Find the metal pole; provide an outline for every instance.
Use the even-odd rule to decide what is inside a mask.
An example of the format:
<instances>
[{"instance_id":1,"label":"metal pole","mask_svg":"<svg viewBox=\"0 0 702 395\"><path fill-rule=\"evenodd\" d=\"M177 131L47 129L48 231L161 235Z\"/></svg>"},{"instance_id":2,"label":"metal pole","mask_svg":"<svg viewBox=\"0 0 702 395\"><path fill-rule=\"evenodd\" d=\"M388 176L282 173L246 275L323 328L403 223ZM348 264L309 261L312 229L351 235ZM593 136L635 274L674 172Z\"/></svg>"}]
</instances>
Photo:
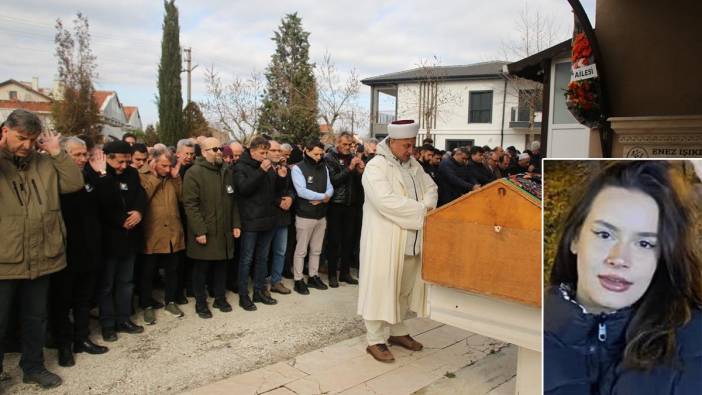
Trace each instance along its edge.
<instances>
[{"instance_id":1,"label":"metal pole","mask_svg":"<svg viewBox=\"0 0 702 395\"><path fill-rule=\"evenodd\" d=\"M192 69L191 64L192 64L191 53L191 48L185 48L184 51L186 55L186 59L185 60L186 64L187 80L187 104L190 104L191 100L191 73Z\"/></svg>"}]
</instances>

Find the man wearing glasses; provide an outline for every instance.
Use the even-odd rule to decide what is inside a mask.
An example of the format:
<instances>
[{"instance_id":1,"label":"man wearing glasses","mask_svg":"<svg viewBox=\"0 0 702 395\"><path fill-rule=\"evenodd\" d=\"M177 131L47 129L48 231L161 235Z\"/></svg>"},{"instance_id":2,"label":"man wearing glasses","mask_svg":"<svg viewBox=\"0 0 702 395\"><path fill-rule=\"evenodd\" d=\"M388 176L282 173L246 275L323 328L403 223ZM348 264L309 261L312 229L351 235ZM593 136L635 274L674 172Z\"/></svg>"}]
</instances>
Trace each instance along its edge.
<instances>
[{"instance_id":1,"label":"man wearing glasses","mask_svg":"<svg viewBox=\"0 0 702 395\"><path fill-rule=\"evenodd\" d=\"M219 140L215 138L206 138L201 145L202 157L197 158L194 164L185 177L183 187L183 203L187 218L187 256L193 260L193 273L192 280L196 301L196 312L200 318L211 318L212 314L208 307L205 286L208 269L213 270L213 293L215 298L213 306L223 312L231 312L232 308L225 298L226 267L227 261L234 255L234 238L240 237L240 227L239 212L230 167L224 166Z\"/></svg>"}]
</instances>

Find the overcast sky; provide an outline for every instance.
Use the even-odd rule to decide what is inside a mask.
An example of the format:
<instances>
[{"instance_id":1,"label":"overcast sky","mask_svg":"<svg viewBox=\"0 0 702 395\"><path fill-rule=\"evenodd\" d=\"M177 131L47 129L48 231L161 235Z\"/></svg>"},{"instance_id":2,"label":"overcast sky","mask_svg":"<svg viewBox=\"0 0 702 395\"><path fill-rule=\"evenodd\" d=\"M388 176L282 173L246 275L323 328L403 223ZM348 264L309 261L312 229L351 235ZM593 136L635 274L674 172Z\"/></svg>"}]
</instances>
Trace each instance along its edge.
<instances>
[{"instance_id":1,"label":"overcast sky","mask_svg":"<svg viewBox=\"0 0 702 395\"><path fill-rule=\"evenodd\" d=\"M180 12L181 46L192 47L193 63L200 66L193 72L193 99L198 100L205 95L204 68L213 66L228 79L233 75L247 76L252 70L264 71L275 48L270 38L286 13L298 12L310 37L312 62L320 60L325 50L330 52L340 71L345 72L355 67L362 78L413 68L422 60L436 55L444 65L466 64L503 58L502 44L516 38L515 21L526 6L556 20L565 40L572 30L572 13L566 0L435 0L429 1L395 0L281 1L175 0ZM158 113L154 100L157 89L157 66L160 55L161 26L164 12L162 0L64 0L60 1L30 0L3 0L0 6L0 46L3 56L0 65L0 80L13 79L28 81L34 76L39 77L41 87L52 87L57 66L54 54L54 25L57 17L69 23L77 11L84 13L91 23L92 47L97 57L99 77L95 87L100 90L116 90L123 105L138 105L145 125L157 121ZM595 0L583 0L583 5L593 21ZM369 90L364 86L357 100L367 107ZM185 77L182 91L185 98Z\"/></svg>"}]
</instances>

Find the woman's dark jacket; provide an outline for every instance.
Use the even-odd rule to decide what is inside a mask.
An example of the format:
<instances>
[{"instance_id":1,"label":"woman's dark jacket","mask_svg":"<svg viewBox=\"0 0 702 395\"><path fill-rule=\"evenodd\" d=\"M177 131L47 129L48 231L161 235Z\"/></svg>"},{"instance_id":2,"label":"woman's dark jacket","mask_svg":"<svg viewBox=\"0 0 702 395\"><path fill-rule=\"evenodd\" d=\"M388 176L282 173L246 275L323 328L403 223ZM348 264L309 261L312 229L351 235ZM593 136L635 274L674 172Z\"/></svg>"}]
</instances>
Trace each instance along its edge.
<instances>
[{"instance_id":1,"label":"woman's dark jacket","mask_svg":"<svg viewBox=\"0 0 702 395\"><path fill-rule=\"evenodd\" d=\"M565 288L552 287L546 290L544 308L544 393L550 395L608 395L612 394L677 395L702 394L702 311L694 309L691 321L676 331L678 367L658 366L649 371L642 371L623 368L621 362L625 345L625 331L634 312L631 307L609 314L596 315L585 313L583 308L572 299Z\"/></svg>"}]
</instances>

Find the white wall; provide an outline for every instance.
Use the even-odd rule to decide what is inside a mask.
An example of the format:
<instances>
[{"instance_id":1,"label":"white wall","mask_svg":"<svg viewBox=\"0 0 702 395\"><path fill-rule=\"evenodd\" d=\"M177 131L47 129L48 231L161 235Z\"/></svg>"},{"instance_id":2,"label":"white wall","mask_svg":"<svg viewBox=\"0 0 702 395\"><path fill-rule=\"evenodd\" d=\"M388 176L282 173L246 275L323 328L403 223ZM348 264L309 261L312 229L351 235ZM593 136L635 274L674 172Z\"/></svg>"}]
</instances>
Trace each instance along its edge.
<instances>
[{"instance_id":1,"label":"white wall","mask_svg":"<svg viewBox=\"0 0 702 395\"><path fill-rule=\"evenodd\" d=\"M127 120L124 113L123 109L120 105L116 95L111 95L108 99L103 111L102 110L101 115L114 121L119 122L123 124L127 124Z\"/></svg>"},{"instance_id":2,"label":"white wall","mask_svg":"<svg viewBox=\"0 0 702 395\"><path fill-rule=\"evenodd\" d=\"M453 139L459 140L470 139L475 140L476 145L487 145L491 147L501 145L505 147L513 145L520 150L525 149L527 129L513 129L509 127L510 117L510 108L518 106L518 98L512 85L508 82L506 99L505 96L505 81L501 79L491 80L442 82L438 90L439 102L444 97L446 104L439 107L438 111L436 128L432 131L435 146L440 149L444 149L446 145L446 140ZM492 119L490 123L468 123L470 91L487 91L493 91ZM398 119L419 119L418 90L419 84L398 84ZM427 131L423 129L419 132L423 135ZM502 123L504 109L504 124Z\"/></svg>"},{"instance_id":3,"label":"white wall","mask_svg":"<svg viewBox=\"0 0 702 395\"><path fill-rule=\"evenodd\" d=\"M141 119L138 110L131 115L131 116L128 123L129 126L135 129L143 130L143 127Z\"/></svg>"}]
</instances>

